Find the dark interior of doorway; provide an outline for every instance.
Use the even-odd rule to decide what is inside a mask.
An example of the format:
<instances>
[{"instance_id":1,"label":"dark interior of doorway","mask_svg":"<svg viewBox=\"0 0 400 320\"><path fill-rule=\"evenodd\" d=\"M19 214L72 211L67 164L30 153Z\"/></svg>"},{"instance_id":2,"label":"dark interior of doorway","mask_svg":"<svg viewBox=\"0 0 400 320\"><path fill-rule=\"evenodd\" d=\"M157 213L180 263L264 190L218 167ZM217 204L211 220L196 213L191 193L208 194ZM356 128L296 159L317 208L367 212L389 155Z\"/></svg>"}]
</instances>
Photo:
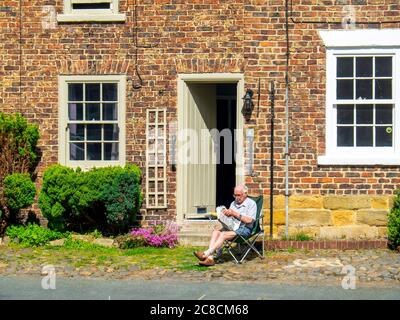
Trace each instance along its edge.
<instances>
[{"instance_id":1,"label":"dark interior of doorway","mask_svg":"<svg viewBox=\"0 0 400 320\"><path fill-rule=\"evenodd\" d=\"M232 195L236 180L236 167L234 154L235 148L234 131L236 128L236 110L237 88L237 84L235 83L227 84L217 84L216 93L217 91L217 128L219 132L225 129L231 130L232 145L222 137L220 140L219 147L217 151L220 160L217 166L217 175L216 179L217 183L216 190L216 206L224 205L228 208L233 199Z\"/></svg>"}]
</instances>

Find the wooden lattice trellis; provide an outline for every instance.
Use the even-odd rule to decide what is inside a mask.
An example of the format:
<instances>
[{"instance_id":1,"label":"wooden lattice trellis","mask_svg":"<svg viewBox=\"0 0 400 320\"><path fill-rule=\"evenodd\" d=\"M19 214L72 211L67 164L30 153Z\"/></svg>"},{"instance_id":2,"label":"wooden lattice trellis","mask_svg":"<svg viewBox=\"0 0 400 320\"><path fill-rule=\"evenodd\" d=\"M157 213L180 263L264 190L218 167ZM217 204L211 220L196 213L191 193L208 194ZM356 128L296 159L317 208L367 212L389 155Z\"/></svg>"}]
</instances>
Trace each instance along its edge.
<instances>
[{"instance_id":1,"label":"wooden lattice trellis","mask_svg":"<svg viewBox=\"0 0 400 320\"><path fill-rule=\"evenodd\" d=\"M146 207L149 209L167 208L166 175L166 166L167 152L166 154L167 137L166 126L167 128L166 115L166 109L147 109L146 128Z\"/></svg>"}]
</instances>

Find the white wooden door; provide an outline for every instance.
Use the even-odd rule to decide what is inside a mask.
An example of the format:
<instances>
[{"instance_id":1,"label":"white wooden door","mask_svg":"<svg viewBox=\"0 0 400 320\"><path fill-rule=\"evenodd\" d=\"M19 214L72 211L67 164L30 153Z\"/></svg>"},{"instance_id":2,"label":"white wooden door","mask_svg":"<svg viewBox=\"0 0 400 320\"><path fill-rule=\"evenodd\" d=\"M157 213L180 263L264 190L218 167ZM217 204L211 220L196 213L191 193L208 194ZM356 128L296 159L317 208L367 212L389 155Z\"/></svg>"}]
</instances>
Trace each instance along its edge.
<instances>
[{"instance_id":1,"label":"white wooden door","mask_svg":"<svg viewBox=\"0 0 400 320\"><path fill-rule=\"evenodd\" d=\"M216 84L189 83L187 86L186 104L184 108L184 115L185 127L192 132L190 144L190 161L184 167L185 184L184 188L185 192L184 215L188 218L196 217L201 218L206 212L215 211L216 193L216 152L211 130L216 128Z\"/></svg>"}]
</instances>

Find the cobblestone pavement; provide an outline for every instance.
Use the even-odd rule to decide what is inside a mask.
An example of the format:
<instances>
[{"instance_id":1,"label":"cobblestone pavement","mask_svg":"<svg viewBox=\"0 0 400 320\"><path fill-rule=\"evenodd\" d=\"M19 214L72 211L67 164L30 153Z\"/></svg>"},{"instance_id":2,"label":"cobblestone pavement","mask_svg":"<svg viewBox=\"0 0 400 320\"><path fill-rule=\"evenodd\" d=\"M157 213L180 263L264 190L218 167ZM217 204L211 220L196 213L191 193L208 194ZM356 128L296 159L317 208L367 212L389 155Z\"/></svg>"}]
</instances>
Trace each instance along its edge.
<instances>
[{"instance_id":1,"label":"cobblestone pavement","mask_svg":"<svg viewBox=\"0 0 400 320\"><path fill-rule=\"evenodd\" d=\"M297 283L337 285L341 285L344 281L350 285L351 279L356 280L357 285L365 285L400 286L400 253L391 251L379 249L380 250L314 250L310 251L298 250L293 252L281 251L267 252L264 260L255 256L241 264L235 264L229 256L223 256L224 260L214 266L200 270L184 270L155 268L142 270L140 266L132 265L127 269L116 266L100 267L93 265L81 267L75 267L71 264L71 260L67 258L55 267L57 276L68 277L99 277L105 279L177 279L197 281L211 281L215 280L232 281ZM36 265L31 260L23 261L17 260L11 250L0 262L0 275L37 275L42 273L42 265ZM198 264L196 259L193 255L193 265Z\"/></svg>"},{"instance_id":2,"label":"cobblestone pavement","mask_svg":"<svg viewBox=\"0 0 400 320\"><path fill-rule=\"evenodd\" d=\"M350 279L354 274L356 282L366 285L371 284L377 284L395 286L400 286L400 254L385 250L339 251L341 250L312 250L314 251L279 252L275 252L272 256L268 256L262 261L257 256L241 265L237 265L231 261L220 264L218 266L207 271L206 276L202 275L201 278L209 281L216 278L221 278L226 280L237 281L243 280L247 281L264 282L269 281L285 283L295 283L302 282L310 285L315 284L323 284L340 285L344 280L348 285L352 284ZM199 276L191 272L180 275L185 278ZM169 277L177 276L173 274Z\"/></svg>"}]
</instances>

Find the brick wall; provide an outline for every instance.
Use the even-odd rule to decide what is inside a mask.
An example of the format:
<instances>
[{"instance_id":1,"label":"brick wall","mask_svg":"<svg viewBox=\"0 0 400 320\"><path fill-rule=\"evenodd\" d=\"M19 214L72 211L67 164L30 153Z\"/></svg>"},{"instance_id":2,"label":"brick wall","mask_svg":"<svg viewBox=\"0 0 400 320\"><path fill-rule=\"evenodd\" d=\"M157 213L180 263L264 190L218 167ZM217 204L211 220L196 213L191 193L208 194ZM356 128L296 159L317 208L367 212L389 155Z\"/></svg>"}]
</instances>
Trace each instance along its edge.
<instances>
[{"instance_id":1,"label":"brick wall","mask_svg":"<svg viewBox=\"0 0 400 320\"><path fill-rule=\"evenodd\" d=\"M18 1L6 1L1 3L0 8L0 25L1 27L0 40L0 100L1 110L5 110L9 111L13 110L14 106L18 106L20 101L19 76L19 65L20 61L19 56L19 43L17 35L18 35L19 31Z\"/></svg>"},{"instance_id":2,"label":"brick wall","mask_svg":"<svg viewBox=\"0 0 400 320\"><path fill-rule=\"evenodd\" d=\"M317 167L317 156L325 154L325 80L325 50L317 32L322 29L342 29L341 25L291 23L291 50L291 106L292 110L291 123L291 138L292 136L290 179L292 192L296 194L328 194L343 195L347 194L360 195L364 194L377 195L390 195L398 187L399 179L399 167L327 166ZM354 4L355 16L358 23L364 22L369 23L383 20L387 21L400 20L400 7L398 1L375 1L359 0L353 1L337 0L335 1L294 1L293 14L295 21L321 20L336 21L340 22L343 15L344 5ZM400 28L399 23L378 25L370 24L358 24L355 28Z\"/></svg>"},{"instance_id":3,"label":"brick wall","mask_svg":"<svg viewBox=\"0 0 400 320\"><path fill-rule=\"evenodd\" d=\"M46 23L49 12L62 13L63 0L22 0L22 29L19 28L20 14L19 1L3 0L0 4L0 111L20 110L41 128L40 148L42 160L38 169L39 181L46 166L57 162L58 138L58 74L127 74L127 82L126 160L144 168L145 122L146 108L167 108L169 121L176 120L177 94L177 73L237 72L245 74L245 87L256 89L260 77L261 87L259 118L254 117L245 125L256 129L254 169L257 176L245 178L253 193L269 194L269 110L268 81L276 81L276 125L275 129L276 177L276 193L282 196L284 188L285 106L284 93L286 49L285 26L285 9L283 0L222 1L208 0L177 1L157 0L120 0L120 11L127 14L126 23ZM341 28L341 25L328 25L322 21L342 21L343 5L354 4L357 21L400 20L400 8L397 0L293 0L292 16L299 23L290 22L290 133L291 137L290 190L293 195L391 195L400 180L399 167L317 166L317 156L325 153L325 49L316 30ZM146 219L173 219L175 215L176 173L168 168L168 210L152 210L145 214ZM357 24L357 28L400 28L399 23L380 25ZM140 82L139 74L143 81L142 88L134 89ZM321 24L306 23L307 20L319 20ZM135 2L138 18L135 22Z\"/></svg>"}]
</instances>

